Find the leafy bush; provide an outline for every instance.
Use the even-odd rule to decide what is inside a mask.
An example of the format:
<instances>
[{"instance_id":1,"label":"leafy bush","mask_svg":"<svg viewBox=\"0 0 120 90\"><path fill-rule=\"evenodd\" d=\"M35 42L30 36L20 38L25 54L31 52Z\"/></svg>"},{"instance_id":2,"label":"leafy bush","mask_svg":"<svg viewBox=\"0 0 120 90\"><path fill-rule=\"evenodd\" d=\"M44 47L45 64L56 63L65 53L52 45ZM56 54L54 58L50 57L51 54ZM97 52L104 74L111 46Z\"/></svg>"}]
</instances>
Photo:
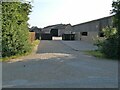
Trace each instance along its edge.
<instances>
[{"instance_id":1,"label":"leafy bush","mask_svg":"<svg viewBox=\"0 0 120 90\"><path fill-rule=\"evenodd\" d=\"M111 36L115 35L117 32L116 28L111 27L113 26L108 26L105 28L103 28L102 32L103 32L106 39L109 38L111 38Z\"/></svg>"},{"instance_id":2,"label":"leafy bush","mask_svg":"<svg viewBox=\"0 0 120 90\"><path fill-rule=\"evenodd\" d=\"M117 53L118 45L118 37L116 28L108 27L107 27L102 30L104 34L104 40L98 39L95 44L97 47L98 45L98 50L104 54L106 56L104 57L111 58L117 58L118 57Z\"/></svg>"},{"instance_id":3,"label":"leafy bush","mask_svg":"<svg viewBox=\"0 0 120 90\"><path fill-rule=\"evenodd\" d=\"M29 34L28 25L27 21L29 20L28 16L30 12L31 8L31 7L30 3L14 2L2 2L2 57L12 56L18 54L26 53L27 52L31 49L31 45L29 41Z\"/></svg>"},{"instance_id":4,"label":"leafy bush","mask_svg":"<svg viewBox=\"0 0 120 90\"><path fill-rule=\"evenodd\" d=\"M112 13L114 13L115 14L113 18L113 27L114 27L116 28L109 27L105 27L107 28L103 29L103 31L105 35L105 40L102 42L100 42L100 41L96 43L96 44L101 52L105 54L105 56L110 57L108 58L113 58L120 59L120 0L115 0L117 1L113 1L112 6L113 8Z\"/></svg>"},{"instance_id":5,"label":"leafy bush","mask_svg":"<svg viewBox=\"0 0 120 90\"><path fill-rule=\"evenodd\" d=\"M101 52L104 53L106 57L111 58L117 58L117 51L118 45L117 47L118 43L117 45L118 41L117 43L118 39L116 36L117 35L112 35L112 36L108 38L104 41L102 45Z\"/></svg>"},{"instance_id":6,"label":"leafy bush","mask_svg":"<svg viewBox=\"0 0 120 90\"><path fill-rule=\"evenodd\" d=\"M86 54L94 56L100 58L105 58L105 55L101 52L98 50L88 50L90 51L85 51Z\"/></svg>"}]
</instances>

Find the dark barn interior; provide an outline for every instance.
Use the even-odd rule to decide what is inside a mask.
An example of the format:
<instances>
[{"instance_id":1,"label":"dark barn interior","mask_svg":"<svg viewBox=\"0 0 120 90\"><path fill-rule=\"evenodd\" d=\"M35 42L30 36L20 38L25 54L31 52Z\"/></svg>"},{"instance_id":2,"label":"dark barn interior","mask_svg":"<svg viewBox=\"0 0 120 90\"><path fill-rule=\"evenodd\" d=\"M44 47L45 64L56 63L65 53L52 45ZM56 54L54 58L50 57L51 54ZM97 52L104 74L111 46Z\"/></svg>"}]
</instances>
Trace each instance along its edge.
<instances>
[{"instance_id":1,"label":"dark barn interior","mask_svg":"<svg viewBox=\"0 0 120 90\"><path fill-rule=\"evenodd\" d=\"M51 33L52 36L58 37L58 29L51 29L50 33Z\"/></svg>"}]
</instances>

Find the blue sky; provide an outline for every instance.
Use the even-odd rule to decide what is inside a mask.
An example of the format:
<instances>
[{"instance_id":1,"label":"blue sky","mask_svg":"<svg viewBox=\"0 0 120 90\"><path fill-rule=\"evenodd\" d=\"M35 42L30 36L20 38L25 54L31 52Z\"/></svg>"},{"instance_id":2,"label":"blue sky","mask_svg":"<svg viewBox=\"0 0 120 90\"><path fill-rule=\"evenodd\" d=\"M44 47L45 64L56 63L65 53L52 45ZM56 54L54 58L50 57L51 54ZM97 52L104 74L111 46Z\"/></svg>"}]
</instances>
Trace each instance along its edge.
<instances>
[{"instance_id":1,"label":"blue sky","mask_svg":"<svg viewBox=\"0 0 120 90\"><path fill-rule=\"evenodd\" d=\"M35 26L43 28L44 27L50 25L58 24L62 23L63 24L67 24L69 23L73 25L81 23L92 20L108 16L110 16L110 10L112 10L112 6L111 5L113 0L32 0L32 7L33 5L32 13L29 15L30 19L28 22L30 25L31 26Z\"/></svg>"}]
</instances>

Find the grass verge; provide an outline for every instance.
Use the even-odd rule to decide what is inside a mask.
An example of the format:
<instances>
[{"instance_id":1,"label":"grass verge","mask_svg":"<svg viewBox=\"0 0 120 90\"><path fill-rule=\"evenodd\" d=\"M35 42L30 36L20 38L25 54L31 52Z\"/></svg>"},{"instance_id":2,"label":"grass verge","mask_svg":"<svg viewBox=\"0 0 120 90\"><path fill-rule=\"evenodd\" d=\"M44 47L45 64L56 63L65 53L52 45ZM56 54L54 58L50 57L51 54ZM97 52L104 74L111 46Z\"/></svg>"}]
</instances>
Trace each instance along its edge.
<instances>
[{"instance_id":1,"label":"grass verge","mask_svg":"<svg viewBox=\"0 0 120 90\"><path fill-rule=\"evenodd\" d=\"M97 50L88 50L90 51L85 51L85 54L94 56L95 57L102 58L106 58L104 54Z\"/></svg>"},{"instance_id":2,"label":"grass verge","mask_svg":"<svg viewBox=\"0 0 120 90\"><path fill-rule=\"evenodd\" d=\"M112 60L119 60L115 58L109 58L103 54L103 53L98 50L88 50L90 51L85 51L84 50L85 54L93 56L99 58Z\"/></svg>"},{"instance_id":3,"label":"grass verge","mask_svg":"<svg viewBox=\"0 0 120 90\"><path fill-rule=\"evenodd\" d=\"M22 56L26 56L32 53L34 49L40 42L40 40L35 40L32 44L32 48L29 52L21 54L16 55L14 56L6 57L2 58L1 56L0 61L1 62L3 62L8 61L12 59L16 59L22 57Z\"/></svg>"}]
</instances>

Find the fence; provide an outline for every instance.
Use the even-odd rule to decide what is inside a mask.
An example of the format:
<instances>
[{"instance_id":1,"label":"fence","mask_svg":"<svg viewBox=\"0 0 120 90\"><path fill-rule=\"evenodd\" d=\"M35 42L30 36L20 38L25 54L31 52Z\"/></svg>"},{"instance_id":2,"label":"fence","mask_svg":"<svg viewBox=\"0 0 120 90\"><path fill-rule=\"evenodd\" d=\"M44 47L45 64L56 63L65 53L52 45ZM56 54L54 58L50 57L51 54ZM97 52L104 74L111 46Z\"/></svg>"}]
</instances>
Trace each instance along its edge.
<instances>
[{"instance_id":1,"label":"fence","mask_svg":"<svg viewBox=\"0 0 120 90\"><path fill-rule=\"evenodd\" d=\"M29 39L31 43L35 40L35 32L29 32Z\"/></svg>"}]
</instances>

